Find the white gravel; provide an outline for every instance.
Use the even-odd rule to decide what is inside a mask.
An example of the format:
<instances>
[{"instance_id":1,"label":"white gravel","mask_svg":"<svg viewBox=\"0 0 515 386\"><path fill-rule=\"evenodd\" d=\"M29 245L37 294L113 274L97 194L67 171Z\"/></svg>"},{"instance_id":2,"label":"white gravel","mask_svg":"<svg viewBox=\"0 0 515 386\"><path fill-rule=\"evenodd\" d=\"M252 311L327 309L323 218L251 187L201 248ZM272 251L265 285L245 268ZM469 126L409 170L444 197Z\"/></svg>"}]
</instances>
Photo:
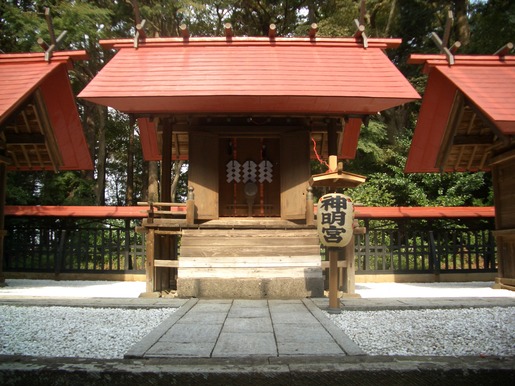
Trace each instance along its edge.
<instances>
[{"instance_id":1,"label":"white gravel","mask_svg":"<svg viewBox=\"0 0 515 386\"><path fill-rule=\"evenodd\" d=\"M340 328L366 352L371 355L423 355L446 356L472 355L499 356L515 356L515 307L503 308L492 308L368 311L345 311L337 315L328 315ZM124 309L57 307L0 306L0 355L25 355L58 357L121 358L128 349L172 313L174 309ZM12 280L7 280L8 287L0 288L0 298L45 296L55 298L90 298L103 297L136 298L144 289L145 284L140 282L59 282L43 280ZM515 297L515 292L504 290L493 290L491 282L466 283L399 284L391 283L356 283L356 290L363 298L412 297L426 298L437 297L458 298Z\"/></svg>"},{"instance_id":2,"label":"white gravel","mask_svg":"<svg viewBox=\"0 0 515 386\"><path fill-rule=\"evenodd\" d=\"M107 358L107 359L122 358L131 346L136 343L166 318L173 313L175 309L129 309L60 307L54 306L48 307L0 306L0 354L33 356L54 357Z\"/></svg>"},{"instance_id":3,"label":"white gravel","mask_svg":"<svg viewBox=\"0 0 515 386\"><path fill-rule=\"evenodd\" d=\"M410 355L433 356L515 356L515 307L504 308L499 307L487 308L407 310L351 311L344 311L340 314L325 314L368 354L373 355L398 355L403 356Z\"/></svg>"}]
</instances>

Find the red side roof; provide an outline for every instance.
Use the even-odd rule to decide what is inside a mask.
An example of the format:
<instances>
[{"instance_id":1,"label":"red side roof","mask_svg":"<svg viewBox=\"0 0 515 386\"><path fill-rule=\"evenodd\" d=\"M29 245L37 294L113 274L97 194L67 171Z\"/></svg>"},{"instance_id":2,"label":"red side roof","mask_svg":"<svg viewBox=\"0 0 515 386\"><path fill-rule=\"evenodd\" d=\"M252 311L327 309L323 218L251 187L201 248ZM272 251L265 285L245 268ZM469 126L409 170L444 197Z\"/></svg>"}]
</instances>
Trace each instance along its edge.
<instances>
[{"instance_id":1,"label":"red side roof","mask_svg":"<svg viewBox=\"0 0 515 386\"><path fill-rule=\"evenodd\" d=\"M425 64L424 71L429 74L428 84L425 91L419 116L405 170L407 172L436 172L440 171L436 166L438 154L442 151L443 141L451 116L457 90L462 93L501 134L508 136L515 136L515 57L509 56L502 58L495 56L472 56L458 55L454 57L455 61L454 65L449 65L444 55L411 55L410 64Z\"/></svg>"},{"instance_id":2,"label":"red side roof","mask_svg":"<svg viewBox=\"0 0 515 386\"><path fill-rule=\"evenodd\" d=\"M184 39L149 39L137 49L132 47L132 40L100 42L106 47L118 48L119 52L80 94L81 98L131 113L237 113L314 114L372 114L419 98L418 94L382 51L390 46L398 45L401 41L392 39L370 39L369 48L365 49L353 39L286 39L235 38L228 40L221 38L183 40Z\"/></svg>"},{"instance_id":3,"label":"red side roof","mask_svg":"<svg viewBox=\"0 0 515 386\"><path fill-rule=\"evenodd\" d=\"M82 170L93 169L93 165L85 139L67 72L72 59L83 59L87 58L85 51L76 51L72 52L55 52L50 62L45 62L43 53L31 54L0 54L0 125L6 124L12 119L14 114L25 105L36 90L40 91L43 99L50 126L59 149L62 161L61 170ZM11 165L8 169L31 170L27 167L15 167ZM54 170L50 167L36 167L37 170L45 169Z\"/></svg>"}]
</instances>

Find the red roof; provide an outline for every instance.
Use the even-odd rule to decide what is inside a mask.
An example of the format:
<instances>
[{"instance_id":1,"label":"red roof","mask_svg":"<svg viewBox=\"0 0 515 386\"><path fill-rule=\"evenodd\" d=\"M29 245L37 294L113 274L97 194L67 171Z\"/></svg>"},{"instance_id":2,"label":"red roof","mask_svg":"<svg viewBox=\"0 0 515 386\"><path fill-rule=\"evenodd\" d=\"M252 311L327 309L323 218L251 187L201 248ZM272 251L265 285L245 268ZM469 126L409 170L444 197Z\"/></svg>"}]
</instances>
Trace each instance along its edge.
<instances>
[{"instance_id":1,"label":"red roof","mask_svg":"<svg viewBox=\"0 0 515 386\"><path fill-rule=\"evenodd\" d=\"M444 138L447 130L456 130L456 125L450 127L456 95L458 91L466 98L466 103L470 105L501 134L507 136L515 136L515 57L509 56L502 58L495 56L474 56L456 55L454 65L449 65L444 55L411 55L410 62L414 64L425 64L424 72L429 73L429 77L405 170L407 172L437 172L441 170L436 164L440 153L445 150ZM477 165L471 168L467 168L457 163L452 169L453 171L470 170L483 170L488 167L479 167L477 162L470 160L468 165ZM442 170L449 170L446 166Z\"/></svg>"},{"instance_id":2,"label":"red roof","mask_svg":"<svg viewBox=\"0 0 515 386\"><path fill-rule=\"evenodd\" d=\"M220 113L315 114L372 114L419 98L418 94L381 50L400 44L400 39L370 39L367 50L354 39L303 39L233 38L229 40L224 38L196 39L168 38L164 39L148 39L136 49L132 47L133 40L111 41L100 42L107 48L113 47L120 50L116 55L78 96L129 113Z\"/></svg>"},{"instance_id":3,"label":"red roof","mask_svg":"<svg viewBox=\"0 0 515 386\"><path fill-rule=\"evenodd\" d=\"M42 95L44 112L48 118L48 123L60 153L61 163L58 169L65 170L79 170L92 169L93 166L82 128L67 72L72 59L85 59L86 55L84 51L76 52L55 52L50 62L45 62L43 53L31 54L0 54L0 126L10 125L19 113L32 99L36 91ZM20 165L9 165L8 169L27 170L53 170L52 165L42 164L31 167L24 163ZM40 121L38 129L44 125L45 117L37 117ZM27 124L27 134L34 134L29 129L29 124ZM50 141L47 137L44 141Z\"/></svg>"}]
</instances>

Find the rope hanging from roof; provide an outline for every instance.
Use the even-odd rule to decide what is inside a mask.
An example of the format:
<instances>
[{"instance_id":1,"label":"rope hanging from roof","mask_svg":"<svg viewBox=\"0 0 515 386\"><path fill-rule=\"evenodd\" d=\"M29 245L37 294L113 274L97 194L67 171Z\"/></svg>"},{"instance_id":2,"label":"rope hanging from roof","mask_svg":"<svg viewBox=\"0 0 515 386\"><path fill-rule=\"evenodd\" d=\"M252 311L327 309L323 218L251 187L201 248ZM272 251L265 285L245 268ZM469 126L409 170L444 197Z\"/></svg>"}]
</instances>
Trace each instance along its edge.
<instances>
[{"instance_id":1,"label":"rope hanging from roof","mask_svg":"<svg viewBox=\"0 0 515 386\"><path fill-rule=\"evenodd\" d=\"M314 153L316 157L320 164L325 165L329 170L330 168L330 167L328 163L320 157L320 156L317 150L317 145L316 141L312 136L311 139L313 143L313 147Z\"/></svg>"}]
</instances>

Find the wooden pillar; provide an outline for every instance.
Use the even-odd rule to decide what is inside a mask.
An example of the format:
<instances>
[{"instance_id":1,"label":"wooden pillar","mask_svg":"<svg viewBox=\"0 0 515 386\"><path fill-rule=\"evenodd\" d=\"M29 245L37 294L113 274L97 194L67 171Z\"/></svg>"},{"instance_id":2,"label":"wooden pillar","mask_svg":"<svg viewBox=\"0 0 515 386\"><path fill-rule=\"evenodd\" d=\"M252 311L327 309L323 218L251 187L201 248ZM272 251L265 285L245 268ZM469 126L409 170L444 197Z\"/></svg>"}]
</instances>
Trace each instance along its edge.
<instances>
[{"instance_id":1,"label":"wooden pillar","mask_svg":"<svg viewBox=\"0 0 515 386\"><path fill-rule=\"evenodd\" d=\"M161 187L160 198L161 202L172 202L171 191L172 174L171 176L172 168L172 123L171 119L163 119L162 122L162 151L161 174Z\"/></svg>"},{"instance_id":2,"label":"wooden pillar","mask_svg":"<svg viewBox=\"0 0 515 386\"><path fill-rule=\"evenodd\" d=\"M332 155L337 156L338 154L338 140L337 125L337 121L333 119L332 118L327 127L328 137L328 155L330 156Z\"/></svg>"},{"instance_id":3,"label":"wooden pillar","mask_svg":"<svg viewBox=\"0 0 515 386\"><path fill-rule=\"evenodd\" d=\"M4 252L5 222L5 214L4 212L5 208L6 186L6 167L5 163L0 161L0 287L4 287L6 285L5 281L5 277L3 273Z\"/></svg>"},{"instance_id":4,"label":"wooden pillar","mask_svg":"<svg viewBox=\"0 0 515 386\"><path fill-rule=\"evenodd\" d=\"M340 302L338 296L338 248L330 247L329 250L329 307L327 311L329 313L340 313L341 311Z\"/></svg>"},{"instance_id":5,"label":"wooden pillar","mask_svg":"<svg viewBox=\"0 0 515 386\"><path fill-rule=\"evenodd\" d=\"M155 233L154 229L149 229L146 235L146 261L145 265L146 273L146 292L153 292L156 290L155 285L155 275L154 260L155 254L154 256L155 250L154 248L155 244Z\"/></svg>"},{"instance_id":6,"label":"wooden pillar","mask_svg":"<svg viewBox=\"0 0 515 386\"><path fill-rule=\"evenodd\" d=\"M341 279L341 287L344 292L348 295L355 295L356 297L360 297L355 292L355 234L362 235L366 233L366 227L359 227L357 221L358 220L354 220L355 224L352 238L348 245L344 247L343 251L346 264L346 268L342 271L344 272Z\"/></svg>"},{"instance_id":7,"label":"wooden pillar","mask_svg":"<svg viewBox=\"0 0 515 386\"><path fill-rule=\"evenodd\" d=\"M194 189L191 185L190 187L189 185L188 190L186 210L186 224L189 225L193 225L195 221L195 208L194 193Z\"/></svg>"},{"instance_id":8,"label":"wooden pillar","mask_svg":"<svg viewBox=\"0 0 515 386\"><path fill-rule=\"evenodd\" d=\"M172 137L173 123L171 119L164 119L161 121L162 127L162 151L160 195L162 202L172 202L171 192L172 174ZM159 240L156 240L155 250L159 252L158 258L162 260L172 260L173 239L169 236L159 236ZM160 291L170 288L171 270L170 268L153 269L155 275L154 280L154 291ZM169 208L164 207L163 210L169 210Z\"/></svg>"},{"instance_id":9,"label":"wooden pillar","mask_svg":"<svg viewBox=\"0 0 515 386\"><path fill-rule=\"evenodd\" d=\"M306 225L313 225L315 224L314 217L314 206L313 189L310 185L307 189L307 193L306 198L307 202L306 203Z\"/></svg>"},{"instance_id":10,"label":"wooden pillar","mask_svg":"<svg viewBox=\"0 0 515 386\"><path fill-rule=\"evenodd\" d=\"M349 244L343 248L344 257L346 262L346 269L344 270L345 274L343 276L343 283L344 291L347 294L351 295L355 294L355 246L354 244L355 238L353 235Z\"/></svg>"}]
</instances>

